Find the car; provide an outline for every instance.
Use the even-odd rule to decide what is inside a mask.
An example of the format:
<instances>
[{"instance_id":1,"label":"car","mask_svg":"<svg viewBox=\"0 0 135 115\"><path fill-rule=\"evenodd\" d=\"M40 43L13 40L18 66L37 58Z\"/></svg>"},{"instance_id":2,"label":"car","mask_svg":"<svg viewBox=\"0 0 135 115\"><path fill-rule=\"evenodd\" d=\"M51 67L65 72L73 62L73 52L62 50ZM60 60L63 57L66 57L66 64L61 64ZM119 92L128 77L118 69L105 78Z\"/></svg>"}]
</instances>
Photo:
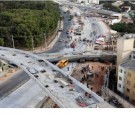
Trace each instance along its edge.
<instances>
[{"instance_id":1,"label":"car","mask_svg":"<svg viewBox=\"0 0 135 115\"><path fill-rule=\"evenodd\" d=\"M85 99L83 99L80 95L79 97L75 99L77 104L82 107L84 107L88 106L87 101L86 103Z\"/></svg>"},{"instance_id":2,"label":"car","mask_svg":"<svg viewBox=\"0 0 135 115\"><path fill-rule=\"evenodd\" d=\"M71 18L68 18L68 21L71 21Z\"/></svg>"},{"instance_id":3,"label":"car","mask_svg":"<svg viewBox=\"0 0 135 115\"><path fill-rule=\"evenodd\" d=\"M23 65L21 62L20 65Z\"/></svg>"},{"instance_id":4,"label":"car","mask_svg":"<svg viewBox=\"0 0 135 115\"><path fill-rule=\"evenodd\" d=\"M16 54L13 54L13 56L16 56Z\"/></svg>"},{"instance_id":5,"label":"car","mask_svg":"<svg viewBox=\"0 0 135 115\"><path fill-rule=\"evenodd\" d=\"M40 59L36 61L40 62L46 62L44 60Z\"/></svg>"},{"instance_id":6,"label":"car","mask_svg":"<svg viewBox=\"0 0 135 115\"><path fill-rule=\"evenodd\" d=\"M9 65L13 67L18 68L18 66L16 64L12 63L9 62Z\"/></svg>"},{"instance_id":7,"label":"car","mask_svg":"<svg viewBox=\"0 0 135 115\"><path fill-rule=\"evenodd\" d=\"M28 63L32 63L30 60Z\"/></svg>"},{"instance_id":8,"label":"car","mask_svg":"<svg viewBox=\"0 0 135 115\"><path fill-rule=\"evenodd\" d=\"M36 66L36 68L35 69L39 72L43 73L47 71L41 66Z\"/></svg>"},{"instance_id":9,"label":"car","mask_svg":"<svg viewBox=\"0 0 135 115\"><path fill-rule=\"evenodd\" d=\"M39 72L34 68L30 67L27 67L27 69L31 74L35 74Z\"/></svg>"},{"instance_id":10,"label":"car","mask_svg":"<svg viewBox=\"0 0 135 115\"><path fill-rule=\"evenodd\" d=\"M37 78L40 77L38 75L34 75L36 79Z\"/></svg>"},{"instance_id":11,"label":"car","mask_svg":"<svg viewBox=\"0 0 135 115\"><path fill-rule=\"evenodd\" d=\"M62 39L60 39L59 42L62 42Z\"/></svg>"},{"instance_id":12,"label":"car","mask_svg":"<svg viewBox=\"0 0 135 115\"><path fill-rule=\"evenodd\" d=\"M29 55L25 55L25 57L29 57Z\"/></svg>"},{"instance_id":13,"label":"car","mask_svg":"<svg viewBox=\"0 0 135 115\"><path fill-rule=\"evenodd\" d=\"M54 69L51 71L56 72L56 70Z\"/></svg>"},{"instance_id":14,"label":"car","mask_svg":"<svg viewBox=\"0 0 135 115\"><path fill-rule=\"evenodd\" d=\"M43 73L47 71L46 70L42 70L39 72Z\"/></svg>"}]
</instances>

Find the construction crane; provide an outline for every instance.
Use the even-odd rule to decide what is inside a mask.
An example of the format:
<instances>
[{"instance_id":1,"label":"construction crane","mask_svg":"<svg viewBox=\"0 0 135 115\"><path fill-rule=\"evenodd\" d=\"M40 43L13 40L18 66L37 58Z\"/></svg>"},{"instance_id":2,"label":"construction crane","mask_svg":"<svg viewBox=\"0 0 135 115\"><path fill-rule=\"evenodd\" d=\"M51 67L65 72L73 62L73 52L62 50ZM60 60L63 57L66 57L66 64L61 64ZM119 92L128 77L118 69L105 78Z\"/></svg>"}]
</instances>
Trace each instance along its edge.
<instances>
[{"instance_id":1,"label":"construction crane","mask_svg":"<svg viewBox=\"0 0 135 115\"><path fill-rule=\"evenodd\" d=\"M65 67L68 63L68 60L66 59L62 60L61 60L55 65L58 66L60 68L61 68Z\"/></svg>"}]
</instances>

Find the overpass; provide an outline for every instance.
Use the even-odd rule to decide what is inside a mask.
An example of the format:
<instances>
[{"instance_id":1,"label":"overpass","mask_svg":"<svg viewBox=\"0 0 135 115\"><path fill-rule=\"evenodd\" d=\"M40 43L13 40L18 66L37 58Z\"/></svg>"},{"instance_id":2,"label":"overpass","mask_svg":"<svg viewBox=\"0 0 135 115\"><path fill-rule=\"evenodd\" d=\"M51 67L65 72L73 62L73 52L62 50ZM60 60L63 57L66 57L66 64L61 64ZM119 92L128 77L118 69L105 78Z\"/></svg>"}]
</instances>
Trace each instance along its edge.
<instances>
[{"instance_id":1,"label":"overpass","mask_svg":"<svg viewBox=\"0 0 135 115\"><path fill-rule=\"evenodd\" d=\"M57 62L63 59L67 59L72 62L73 61L81 61L79 62L84 61L96 61L107 62L107 61L111 62L115 62L116 58L116 54L113 52L112 52L98 51L100 50L96 51L92 50L94 51L81 52L77 52L75 51L68 53L60 53L62 52L56 53L42 53L36 54L44 58L50 62Z\"/></svg>"},{"instance_id":2,"label":"overpass","mask_svg":"<svg viewBox=\"0 0 135 115\"><path fill-rule=\"evenodd\" d=\"M49 96L59 107L67 108L75 108L82 107L78 104L80 101L84 103L85 103L85 107L95 108L96 107L113 107L106 102L100 97L95 93L89 89L84 85L60 69L49 62L45 59L34 54L23 51L16 49L1 47L0 48L0 59L2 59L8 62L16 64L16 65L24 70L39 86L43 89L45 94ZM86 92L92 96L89 98L84 95L85 93ZM81 98L81 100L79 100L80 96Z\"/></svg>"},{"instance_id":3,"label":"overpass","mask_svg":"<svg viewBox=\"0 0 135 115\"><path fill-rule=\"evenodd\" d=\"M78 4L66 1L61 1L63 0L59 1L61 0L52 0L55 2L61 5L75 6L79 8L89 9L90 10L98 13L112 16L114 14L118 14L119 16L120 13L115 12L102 9L98 9L91 6Z\"/></svg>"}]
</instances>

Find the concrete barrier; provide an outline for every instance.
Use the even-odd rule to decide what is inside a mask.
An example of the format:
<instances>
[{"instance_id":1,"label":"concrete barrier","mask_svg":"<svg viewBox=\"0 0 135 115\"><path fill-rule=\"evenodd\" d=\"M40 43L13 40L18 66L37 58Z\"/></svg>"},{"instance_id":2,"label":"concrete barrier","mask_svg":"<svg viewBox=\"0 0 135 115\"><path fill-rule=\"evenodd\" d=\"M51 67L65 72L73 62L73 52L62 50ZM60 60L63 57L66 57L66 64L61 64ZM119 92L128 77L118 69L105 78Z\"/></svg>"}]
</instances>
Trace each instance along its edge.
<instances>
[{"instance_id":1,"label":"concrete barrier","mask_svg":"<svg viewBox=\"0 0 135 115\"><path fill-rule=\"evenodd\" d=\"M130 103L123 98L118 95L111 90L107 88L107 90L106 90L109 97L110 97L114 96L118 101L120 103L125 107L123 108L135 108L135 106Z\"/></svg>"}]
</instances>

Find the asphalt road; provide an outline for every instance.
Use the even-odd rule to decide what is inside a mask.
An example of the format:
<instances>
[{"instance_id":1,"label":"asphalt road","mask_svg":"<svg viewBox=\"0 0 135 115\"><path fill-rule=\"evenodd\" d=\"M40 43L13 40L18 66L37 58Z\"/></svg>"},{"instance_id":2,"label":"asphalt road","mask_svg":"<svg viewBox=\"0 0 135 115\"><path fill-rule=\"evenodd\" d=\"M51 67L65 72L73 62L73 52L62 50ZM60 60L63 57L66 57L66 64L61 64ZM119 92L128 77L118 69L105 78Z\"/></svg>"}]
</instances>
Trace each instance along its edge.
<instances>
[{"instance_id":1,"label":"asphalt road","mask_svg":"<svg viewBox=\"0 0 135 115\"><path fill-rule=\"evenodd\" d=\"M7 93L9 93L17 88L17 86L18 86L24 83L24 82L29 80L30 78L24 71L20 71L18 72L14 75L9 78L9 79L4 82L0 84L0 98L4 97L5 96L9 94Z\"/></svg>"},{"instance_id":2,"label":"asphalt road","mask_svg":"<svg viewBox=\"0 0 135 115\"><path fill-rule=\"evenodd\" d=\"M67 28L69 28L71 24L71 21L68 21L69 15L66 13L62 13L64 17L64 23L63 32L62 30L61 34L59 38L51 50L50 50L45 53L53 53L58 52L65 47L64 39L65 40L69 40L69 38L67 38L67 33L66 35ZM59 43L59 39L64 40L60 42Z\"/></svg>"}]
</instances>

